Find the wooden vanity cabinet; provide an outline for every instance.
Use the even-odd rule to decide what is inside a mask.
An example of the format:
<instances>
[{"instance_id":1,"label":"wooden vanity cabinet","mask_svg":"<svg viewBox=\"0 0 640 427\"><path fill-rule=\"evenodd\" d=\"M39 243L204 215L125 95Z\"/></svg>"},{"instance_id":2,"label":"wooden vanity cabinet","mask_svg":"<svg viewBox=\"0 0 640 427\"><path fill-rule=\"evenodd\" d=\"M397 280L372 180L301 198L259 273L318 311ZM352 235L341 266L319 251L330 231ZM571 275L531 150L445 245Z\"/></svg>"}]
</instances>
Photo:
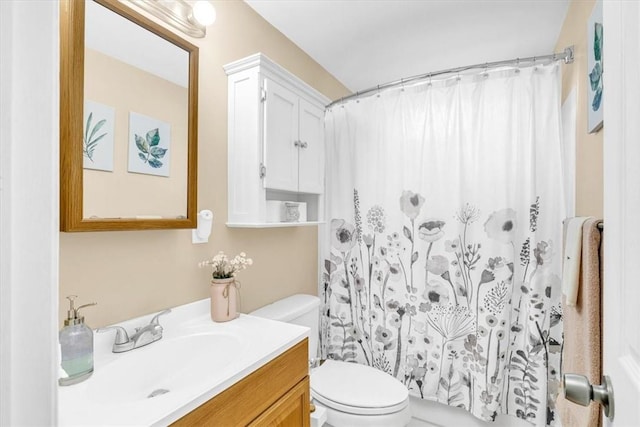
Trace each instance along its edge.
<instances>
[{"instance_id":1,"label":"wooden vanity cabinet","mask_svg":"<svg viewBox=\"0 0 640 427\"><path fill-rule=\"evenodd\" d=\"M308 369L308 339L304 340L252 373L174 423L173 426L214 426L218 427L249 426L308 427L310 423L309 403L310 399Z\"/></svg>"}]
</instances>

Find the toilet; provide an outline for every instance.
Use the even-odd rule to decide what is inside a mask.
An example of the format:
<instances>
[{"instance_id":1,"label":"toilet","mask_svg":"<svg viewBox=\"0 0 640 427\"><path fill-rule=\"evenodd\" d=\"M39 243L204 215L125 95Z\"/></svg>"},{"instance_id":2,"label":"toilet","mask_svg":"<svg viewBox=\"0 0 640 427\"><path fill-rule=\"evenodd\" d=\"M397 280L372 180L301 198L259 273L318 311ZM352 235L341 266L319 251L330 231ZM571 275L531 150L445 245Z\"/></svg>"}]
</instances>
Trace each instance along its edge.
<instances>
[{"instance_id":1,"label":"toilet","mask_svg":"<svg viewBox=\"0 0 640 427\"><path fill-rule=\"evenodd\" d=\"M313 369L310 374L311 396L320 413L326 411L326 427L404 427L411 421L408 390L400 381L385 373L369 366L353 363L331 360L327 360L320 366ZM250 313L251 315L309 327L309 353L312 358L316 358L319 332L319 312L320 300L317 296L298 294L275 302Z\"/></svg>"}]
</instances>

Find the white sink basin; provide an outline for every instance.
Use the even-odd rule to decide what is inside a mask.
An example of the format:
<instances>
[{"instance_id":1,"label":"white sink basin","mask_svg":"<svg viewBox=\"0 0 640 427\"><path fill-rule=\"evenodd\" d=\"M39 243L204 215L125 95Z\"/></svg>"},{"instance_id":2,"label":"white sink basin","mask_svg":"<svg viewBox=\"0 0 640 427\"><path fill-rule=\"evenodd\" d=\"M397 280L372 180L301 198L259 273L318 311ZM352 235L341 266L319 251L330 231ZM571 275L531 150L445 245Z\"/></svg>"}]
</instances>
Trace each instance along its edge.
<instances>
[{"instance_id":1,"label":"white sink basin","mask_svg":"<svg viewBox=\"0 0 640 427\"><path fill-rule=\"evenodd\" d=\"M87 390L88 397L96 403L128 403L157 397L161 395L190 388L200 388L215 375L216 371L226 368L232 361L237 360L243 347L241 338L223 333L203 333L167 339L163 339L144 347L120 354L118 358L95 372Z\"/></svg>"},{"instance_id":2,"label":"white sink basin","mask_svg":"<svg viewBox=\"0 0 640 427\"><path fill-rule=\"evenodd\" d=\"M307 336L308 328L245 315L225 323L213 323L210 318L210 300L204 300L174 308L171 313L160 318L164 331L162 339L143 347L119 354L112 353L114 333L94 334L94 374L85 381L74 385L58 388L59 413L58 426L166 426L182 417L262 366ZM139 326L148 324L153 314L120 323L128 332Z\"/></svg>"}]
</instances>

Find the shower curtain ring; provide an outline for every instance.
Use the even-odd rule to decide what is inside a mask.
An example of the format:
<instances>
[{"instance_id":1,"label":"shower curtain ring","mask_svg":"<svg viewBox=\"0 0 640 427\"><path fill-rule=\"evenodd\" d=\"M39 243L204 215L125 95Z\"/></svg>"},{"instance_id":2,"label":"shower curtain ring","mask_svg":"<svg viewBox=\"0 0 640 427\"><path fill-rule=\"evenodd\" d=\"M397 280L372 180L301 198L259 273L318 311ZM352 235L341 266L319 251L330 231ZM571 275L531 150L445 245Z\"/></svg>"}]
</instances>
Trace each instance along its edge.
<instances>
[{"instance_id":1,"label":"shower curtain ring","mask_svg":"<svg viewBox=\"0 0 640 427\"><path fill-rule=\"evenodd\" d=\"M405 89L404 86L404 78L401 78L401 90L403 93Z\"/></svg>"},{"instance_id":2,"label":"shower curtain ring","mask_svg":"<svg viewBox=\"0 0 640 427\"><path fill-rule=\"evenodd\" d=\"M518 74L520 73L520 59L518 58L516 58L516 68L515 73Z\"/></svg>"},{"instance_id":3,"label":"shower curtain ring","mask_svg":"<svg viewBox=\"0 0 640 427\"><path fill-rule=\"evenodd\" d=\"M378 99L380 96L380 87L381 86L377 85L377 95L376 95Z\"/></svg>"}]
</instances>

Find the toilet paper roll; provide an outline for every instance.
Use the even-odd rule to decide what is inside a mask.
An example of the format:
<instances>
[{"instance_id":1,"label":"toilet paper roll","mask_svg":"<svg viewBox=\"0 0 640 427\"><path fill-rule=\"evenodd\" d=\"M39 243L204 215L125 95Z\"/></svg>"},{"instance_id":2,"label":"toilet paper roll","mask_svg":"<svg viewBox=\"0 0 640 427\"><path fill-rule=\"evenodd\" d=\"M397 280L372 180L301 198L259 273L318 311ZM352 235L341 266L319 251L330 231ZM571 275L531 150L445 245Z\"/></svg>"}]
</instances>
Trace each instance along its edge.
<instances>
[{"instance_id":1,"label":"toilet paper roll","mask_svg":"<svg viewBox=\"0 0 640 427\"><path fill-rule=\"evenodd\" d=\"M211 210L203 210L198 213L197 218L197 228L193 232L193 243L202 243L207 241L211 233L213 218L213 214Z\"/></svg>"},{"instance_id":2,"label":"toilet paper roll","mask_svg":"<svg viewBox=\"0 0 640 427\"><path fill-rule=\"evenodd\" d=\"M201 219L205 221L211 221L213 218L213 214L211 210L203 210L199 212L198 215L200 218Z\"/></svg>"}]
</instances>

